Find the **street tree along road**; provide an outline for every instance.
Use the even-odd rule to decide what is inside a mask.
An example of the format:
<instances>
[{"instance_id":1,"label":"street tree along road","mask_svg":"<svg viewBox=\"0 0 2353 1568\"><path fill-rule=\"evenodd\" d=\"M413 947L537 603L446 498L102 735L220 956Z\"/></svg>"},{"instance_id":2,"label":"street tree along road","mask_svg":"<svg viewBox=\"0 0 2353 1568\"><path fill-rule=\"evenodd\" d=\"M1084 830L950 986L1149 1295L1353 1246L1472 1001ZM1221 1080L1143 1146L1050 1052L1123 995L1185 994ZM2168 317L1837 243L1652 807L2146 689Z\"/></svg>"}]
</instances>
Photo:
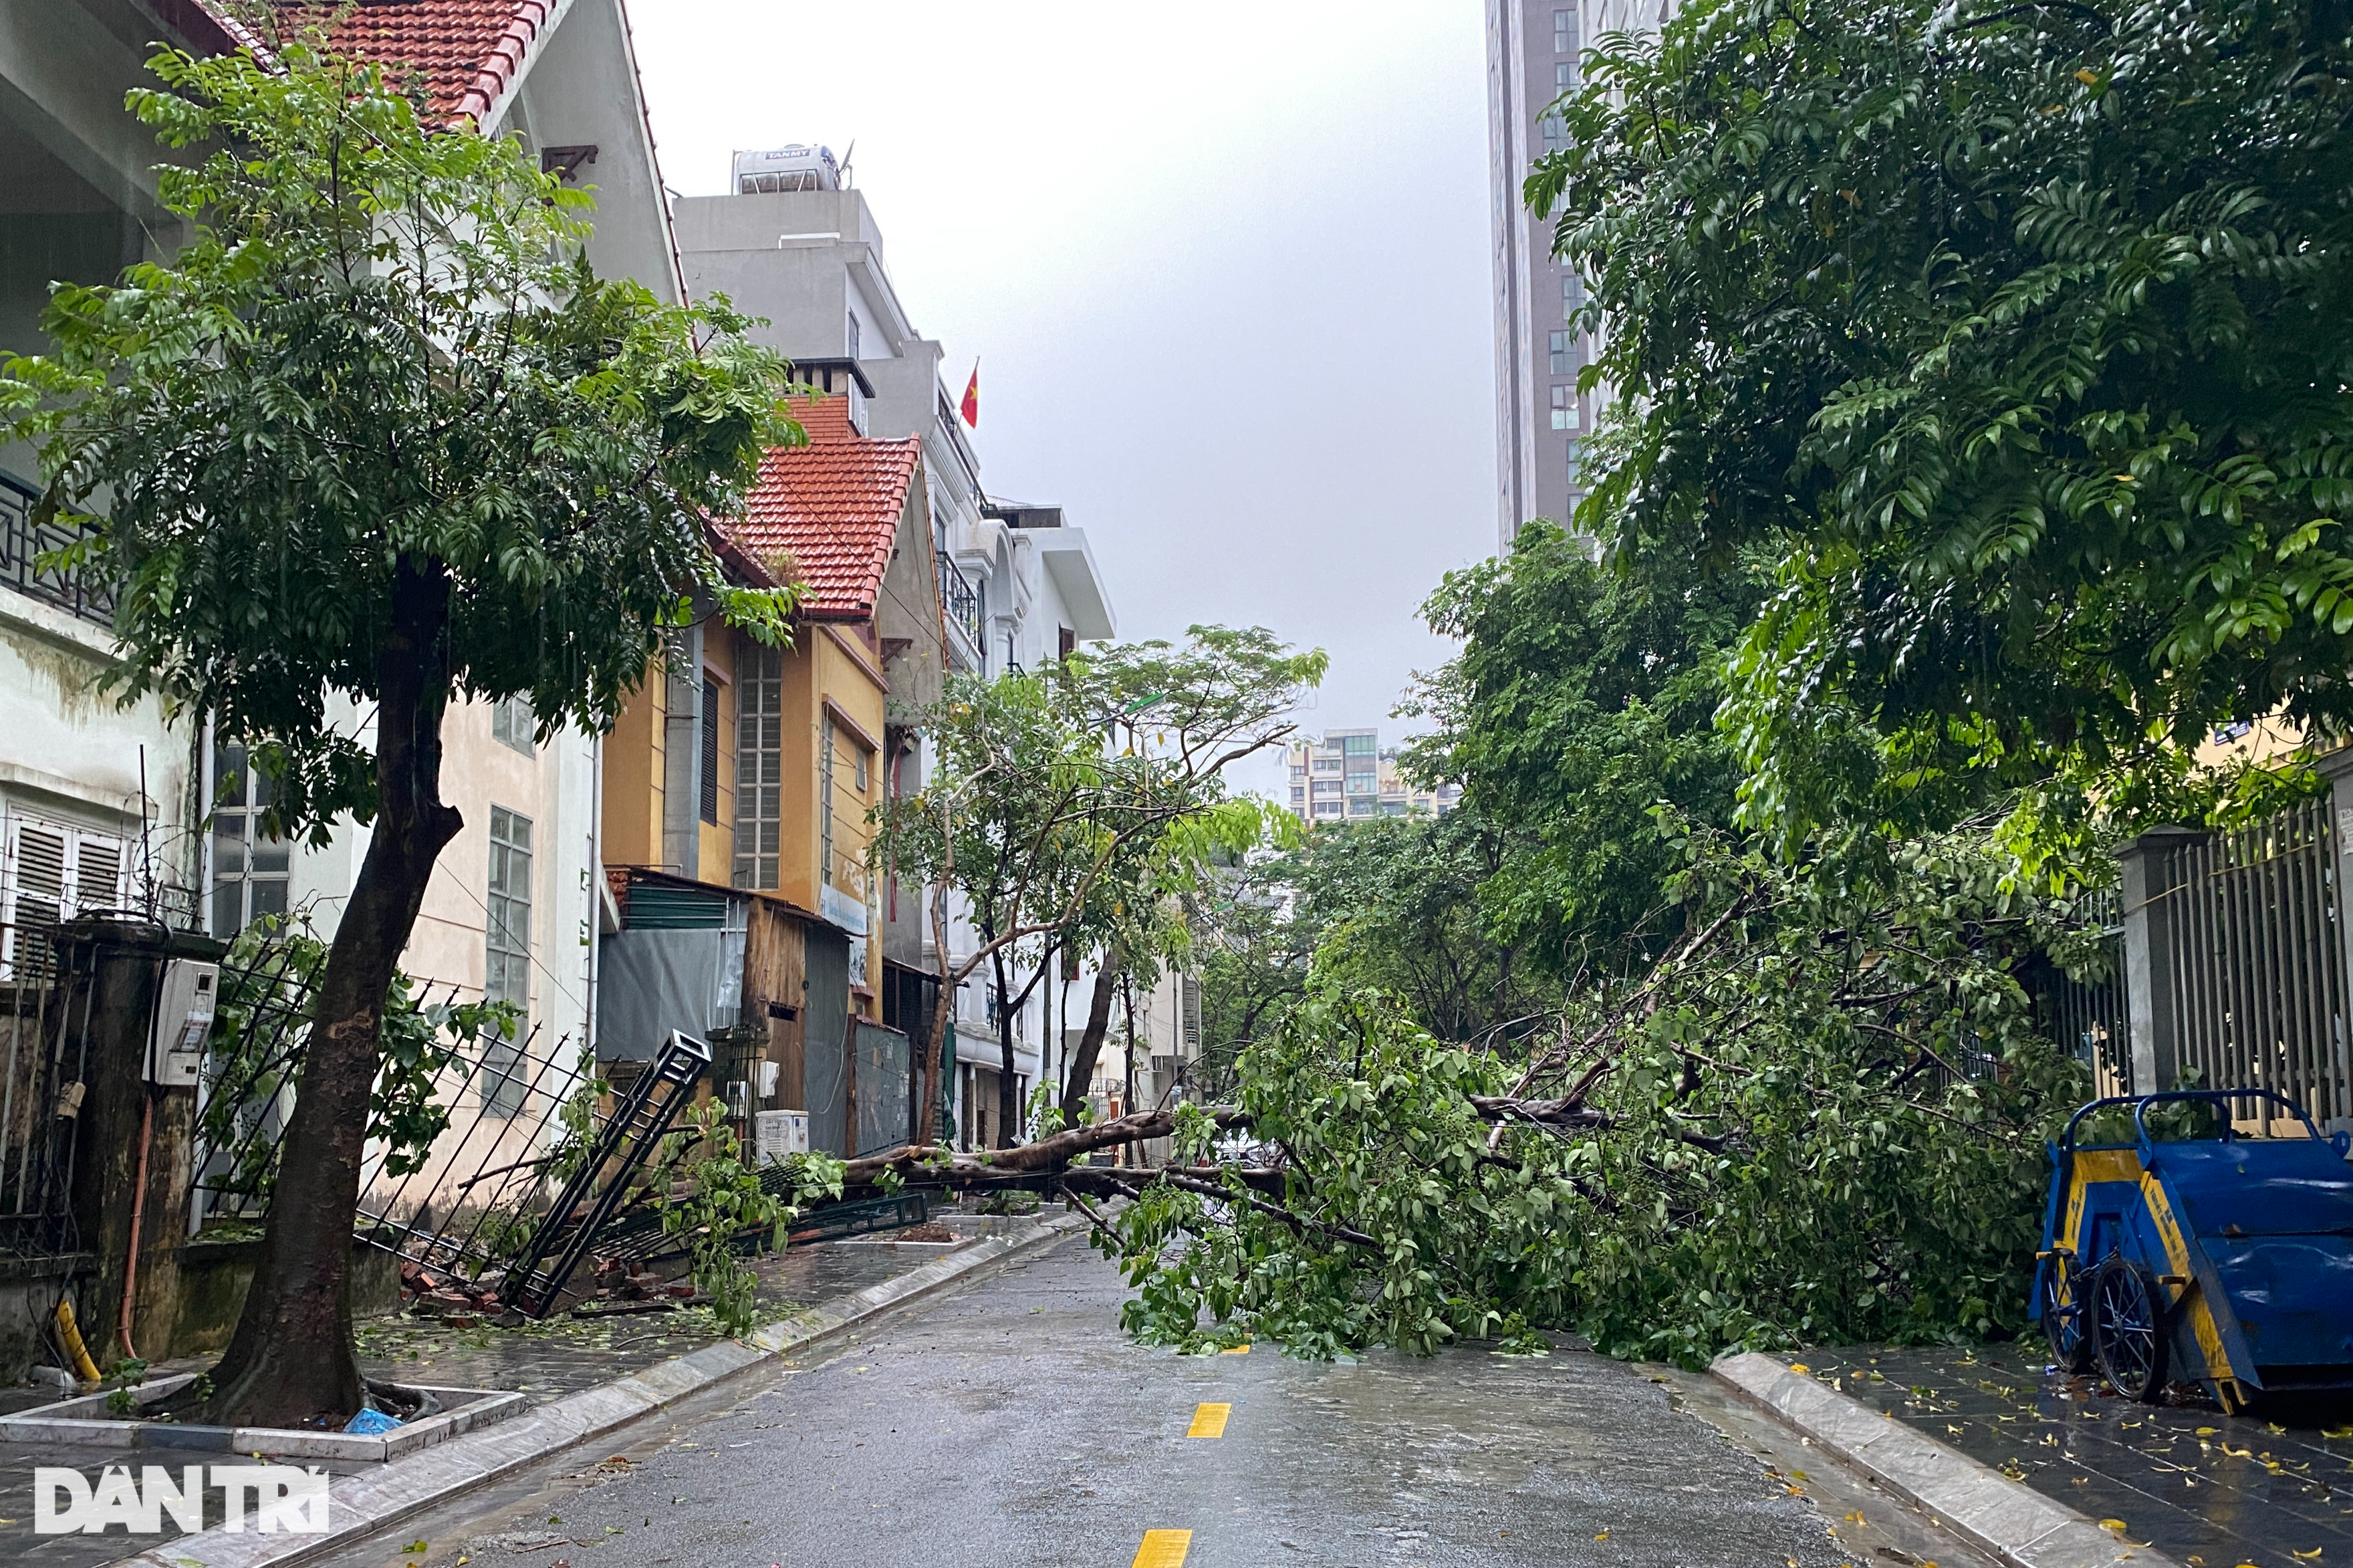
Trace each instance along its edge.
<instances>
[{"instance_id":1,"label":"street tree along road","mask_svg":"<svg viewBox=\"0 0 2353 1568\"><path fill-rule=\"evenodd\" d=\"M782 641L794 595L723 582L705 519L735 513L765 447L798 437L780 413L787 371L724 309L662 307L639 285L596 279L582 258L586 197L539 171L514 139L431 133L376 69L328 59L290 39L267 70L250 56L154 58L162 88L132 93L132 108L168 147L195 149L201 162L161 173L158 195L193 234L172 265L134 267L122 287L59 287L45 321L56 356L9 361L0 380L0 429L39 441L49 508L93 531L74 562L116 583L123 687L210 719L271 781L271 835L319 843L340 818L375 826L325 962L259 1263L206 1414L225 1425L338 1426L360 1407L362 1388L343 1297L387 994L437 857L462 825L439 795L443 716L453 700L527 698L540 727L607 731L697 594L707 594L759 638ZM373 738L330 722L335 698L373 717Z\"/></svg>"}]
</instances>

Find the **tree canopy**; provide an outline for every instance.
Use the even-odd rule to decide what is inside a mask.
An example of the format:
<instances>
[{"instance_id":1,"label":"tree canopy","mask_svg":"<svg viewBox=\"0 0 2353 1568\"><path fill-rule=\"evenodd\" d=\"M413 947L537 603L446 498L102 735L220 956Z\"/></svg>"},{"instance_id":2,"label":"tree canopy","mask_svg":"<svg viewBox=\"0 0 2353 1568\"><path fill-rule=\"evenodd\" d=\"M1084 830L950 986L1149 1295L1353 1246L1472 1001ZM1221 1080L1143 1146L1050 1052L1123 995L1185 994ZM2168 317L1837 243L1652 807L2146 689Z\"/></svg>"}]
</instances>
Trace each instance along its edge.
<instances>
[{"instance_id":1,"label":"tree canopy","mask_svg":"<svg viewBox=\"0 0 2353 1568\"><path fill-rule=\"evenodd\" d=\"M2345 8L2325 1L1951 5L1923 0L1727 0L1687 8L1655 42L1602 38L1525 195L1590 283L1583 325L1608 329L1588 384L1612 389L1611 441L1581 517L1623 552L1665 546L1719 571L1760 545L1775 563L1771 596L1741 643L1726 719L1744 762L1746 812L1789 840L1848 810L1930 826L1968 816L1997 788L2063 770L2111 788L2158 748L2189 749L2218 723L2282 712L2297 724L2341 726L2353 710L2353 548L2342 527L2353 504L2353 270L2345 258L2353 212L2353 49Z\"/></svg>"},{"instance_id":2,"label":"tree canopy","mask_svg":"<svg viewBox=\"0 0 2353 1568\"><path fill-rule=\"evenodd\" d=\"M929 1143L939 1097L940 1053L957 986L987 966L1004 1017L1013 1015L1012 961L1025 958L1034 987L1050 951L1108 954L1098 969L1107 981L1152 955L1164 900L1206 859L1255 847L1272 821L1271 807L1230 793L1223 770L1287 736L1299 692L1323 677L1325 655L1291 649L1263 629L1194 626L1182 644L1155 640L1076 651L1045 670L955 678L921 722L932 743L932 766L921 790L884 804L877 858L932 883L934 942L948 953L947 894L958 895L979 936L968 952L946 964L926 1062L916 1142ZM1064 1114L1074 1117L1107 1023L1109 993L1101 984L1064 1097ZM1008 1141L1019 1125L1009 1027L1003 1026L998 1125Z\"/></svg>"}]
</instances>

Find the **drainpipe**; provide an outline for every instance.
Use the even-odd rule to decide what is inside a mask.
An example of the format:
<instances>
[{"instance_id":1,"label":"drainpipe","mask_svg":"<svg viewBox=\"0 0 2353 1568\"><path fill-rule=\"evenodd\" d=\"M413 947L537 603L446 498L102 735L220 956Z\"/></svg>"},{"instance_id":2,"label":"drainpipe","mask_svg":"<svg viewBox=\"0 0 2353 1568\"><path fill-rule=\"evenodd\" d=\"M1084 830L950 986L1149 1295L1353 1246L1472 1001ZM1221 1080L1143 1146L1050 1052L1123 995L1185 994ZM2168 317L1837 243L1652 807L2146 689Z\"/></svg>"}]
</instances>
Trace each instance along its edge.
<instances>
[{"instance_id":1,"label":"drainpipe","mask_svg":"<svg viewBox=\"0 0 2353 1568\"><path fill-rule=\"evenodd\" d=\"M133 1318L145 1192L147 1186L154 1097L153 1086L147 1086L144 1094L134 1186L133 1207L130 1226L124 1277L117 1331L127 1358L140 1360L133 1340Z\"/></svg>"}]
</instances>

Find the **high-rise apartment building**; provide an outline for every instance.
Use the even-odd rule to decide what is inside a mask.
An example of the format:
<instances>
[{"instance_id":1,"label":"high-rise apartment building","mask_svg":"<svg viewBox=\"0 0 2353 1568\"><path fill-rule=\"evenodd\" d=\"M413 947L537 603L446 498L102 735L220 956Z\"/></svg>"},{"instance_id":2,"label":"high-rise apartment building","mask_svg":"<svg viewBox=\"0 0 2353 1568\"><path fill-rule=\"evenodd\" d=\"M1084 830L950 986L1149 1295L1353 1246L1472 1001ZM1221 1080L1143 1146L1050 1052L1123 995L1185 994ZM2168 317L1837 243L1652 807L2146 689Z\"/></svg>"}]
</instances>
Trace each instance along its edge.
<instances>
[{"instance_id":1,"label":"high-rise apartment building","mask_svg":"<svg viewBox=\"0 0 2353 1568\"><path fill-rule=\"evenodd\" d=\"M1567 521L1583 492L1578 481L1579 455L1601 394L1577 390L1578 374L1598 353L1598 335L1579 331L1572 320L1585 301L1578 274L1552 255L1552 225L1525 209L1521 191L1536 158L1563 145L1564 124L1546 110L1560 94L1578 85L1583 50L1593 38L1613 31L1654 31L1676 10L1676 0L1486 0L1491 171L1491 250L1494 291L1499 539L1506 550L1524 522L1539 516Z\"/></svg>"},{"instance_id":2,"label":"high-rise apartment building","mask_svg":"<svg viewBox=\"0 0 2353 1568\"><path fill-rule=\"evenodd\" d=\"M1443 815L1451 810L1460 794L1459 786L1449 784L1431 791L1409 783L1399 772L1396 749L1381 749L1376 729L1329 730L1322 738L1304 737L1293 742L1289 751L1289 808L1308 825L1380 816Z\"/></svg>"}]
</instances>

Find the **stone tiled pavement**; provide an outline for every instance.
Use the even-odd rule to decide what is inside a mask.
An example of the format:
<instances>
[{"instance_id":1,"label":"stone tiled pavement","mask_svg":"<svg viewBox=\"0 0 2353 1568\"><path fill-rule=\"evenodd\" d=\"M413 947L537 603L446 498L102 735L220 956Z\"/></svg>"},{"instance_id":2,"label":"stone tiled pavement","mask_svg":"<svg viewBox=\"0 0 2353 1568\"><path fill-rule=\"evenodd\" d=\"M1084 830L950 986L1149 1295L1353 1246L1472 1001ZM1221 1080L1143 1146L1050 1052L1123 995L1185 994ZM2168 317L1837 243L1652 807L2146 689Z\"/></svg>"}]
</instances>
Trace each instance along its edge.
<instances>
[{"instance_id":1,"label":"stone tiled pavement","mask_svg":"<svg viewBox=\"0 0 2353 1568\"><path fill-rule=\"evenodd\" d=\"M2190 1568L2323 1568L2353 1563L2353 1401L2234 1418L2199 1400L2148 1407L2116 1397L2092 1378L2071 1378L2047 1368L2037 1346L1967 1349L1819 1351L1784 1358L1821 1382L2098 1521L2121 1520L2129 1541L2146 1542Z\"/></svg>"},{"instance_id":2,"label":"stone tiled pavement","mask_svg":"<svg viewBox=\"0 0 2353 1568\"><path fill-rule=\"evenodd\" d=\"M405 1382L518 1390L540 1404L689 1354L723 1337L707 1311L693 1310L579 1321L562 1319L514 1331L406 1318L373 1321L360 1325L363 1365L367 1373ZM93 1476L109 1463L177 1465L206 1461L210 1455L0 1443L0 1563L36 1568L96 1568L137 1550L121 1534L36 1536L31 1520L35 1466L69 1466ZM763 1319L784 1318L897 1277L951 1249L939 1247L898 1247L855 1240L797 1247L756 1261ZM362 1464L328 1463L324 1468L340 1475L370 1468ZM967 1221L956 1227L977 1234L984 1227ZM142 1537L140 1545L154 1545L166 1537ZM217 1523L218 1493L209 1499Z\"/></svg>"}]
</instances>

